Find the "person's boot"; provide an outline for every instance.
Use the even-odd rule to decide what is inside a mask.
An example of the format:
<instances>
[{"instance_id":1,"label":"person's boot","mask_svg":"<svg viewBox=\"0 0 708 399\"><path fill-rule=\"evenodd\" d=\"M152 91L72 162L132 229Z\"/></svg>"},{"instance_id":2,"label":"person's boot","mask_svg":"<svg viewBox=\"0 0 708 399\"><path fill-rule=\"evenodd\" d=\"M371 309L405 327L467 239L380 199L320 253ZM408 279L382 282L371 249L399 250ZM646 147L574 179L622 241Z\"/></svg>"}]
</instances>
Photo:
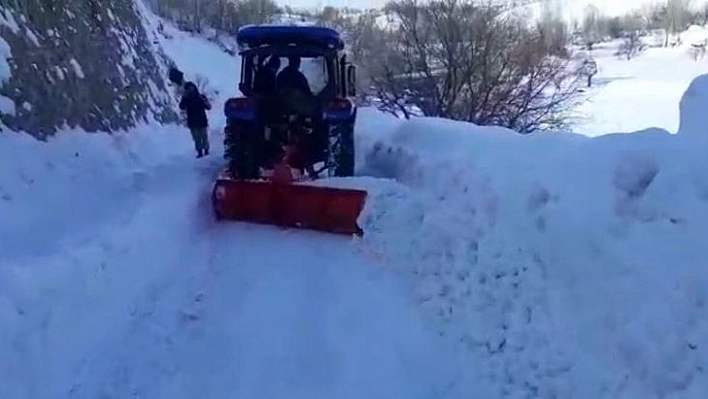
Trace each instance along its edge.
<instances>
[{"instance_id":1,"label":"person's boot","mask_svg":"<svg viewBox=\"0 0 708 399\"><path fill-rule=\"evenodd\" d=\"M204 156L204 155L201 149L199 150L198 150L196 158L200 158Z\"/></svg>"},{"instance_id":2,"label":"person's boot","mask_svg":"<svg viewBox=\"0 0 708 399\"><path fill-rule=\"evenodd\" d=\"M209 155L209 149L207 146L204 150L204 155Z\"/></svg>"}]
</instances>

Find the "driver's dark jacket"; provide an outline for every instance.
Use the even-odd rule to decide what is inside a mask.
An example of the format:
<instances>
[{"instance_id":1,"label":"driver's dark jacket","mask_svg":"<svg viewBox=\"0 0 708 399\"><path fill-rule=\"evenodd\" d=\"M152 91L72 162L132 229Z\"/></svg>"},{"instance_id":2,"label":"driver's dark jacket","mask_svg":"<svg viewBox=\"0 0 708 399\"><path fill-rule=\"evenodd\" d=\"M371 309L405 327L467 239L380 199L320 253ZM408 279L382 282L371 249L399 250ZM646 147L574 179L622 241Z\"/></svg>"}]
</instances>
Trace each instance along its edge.
<instances>
[{"instance_id":1,"label":"driver's dark jacket","mask_svg":"<svg viewBox=\"0 0 708 399\"><path fill-rule=\"evenodd\" d=\"M301 91L306 93L312 95L307 79L298 69L288 66L279 73L277 77L276 84L279 92L287 91L289 89L293 89L297 91Z\"/></svg>"}]
</instances>

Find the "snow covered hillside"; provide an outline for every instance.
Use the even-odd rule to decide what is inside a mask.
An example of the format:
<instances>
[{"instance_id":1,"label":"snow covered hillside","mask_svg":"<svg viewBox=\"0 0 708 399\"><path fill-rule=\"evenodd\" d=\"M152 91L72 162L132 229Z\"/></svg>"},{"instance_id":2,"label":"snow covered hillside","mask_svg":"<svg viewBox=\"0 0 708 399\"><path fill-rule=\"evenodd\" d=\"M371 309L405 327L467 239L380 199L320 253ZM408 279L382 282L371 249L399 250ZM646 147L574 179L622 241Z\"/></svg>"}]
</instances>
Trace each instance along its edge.
<instances>
[{"instance_id":1,"label":"snow covered hillside","mask_svg":"<svg viewBox=\"0 0 708 399\"><path fill-rule=\"evenodd\" d=\"M90 2L80 2L71 8L54 6L41 2L0 2L0 130L22 131L40 139L48 137L65 128L80 128L91 132L124 130L149 121L168 123L177 121L175 104L168 90L165 57L144 29L140 2L130 1L109 2L99 7Z\"/></svg>"},{"instance_id":2,"label":"snow covered hillside","mask_svg":"<svg viewBox=\"0 0 708 399\"><path fill-rule=\"evenodd\" d=\"M0 326L0 397L25 398L165 397L384 398L702 398L707 390L708 247L704 244L708 223L708 76L701 76L674 101L678 135L644 123L628 98L615 104L626 108L603 121L601 108L586 109L596 125L616 126L631 117L644 131L595 137L561 132L521 136L506 130L430 118L400 121L371 109L361 109L357 129L358 177L335 180L336 184L366 188L370 194L361 222L366 232L362 239L350 240L316 233L212 221L208 201L211 180L220 166L221 103L235 93L240 63L213 44L165 26L167 34L154 36L189 79L206 76L214 105L211 117L212 156L195 161L187 129L144 125L124 135L87 135L71 130L44 144L22 134L0 133ZM158 25L152 16L145 27L152 33Z\"/></svg>"}]
</instances>

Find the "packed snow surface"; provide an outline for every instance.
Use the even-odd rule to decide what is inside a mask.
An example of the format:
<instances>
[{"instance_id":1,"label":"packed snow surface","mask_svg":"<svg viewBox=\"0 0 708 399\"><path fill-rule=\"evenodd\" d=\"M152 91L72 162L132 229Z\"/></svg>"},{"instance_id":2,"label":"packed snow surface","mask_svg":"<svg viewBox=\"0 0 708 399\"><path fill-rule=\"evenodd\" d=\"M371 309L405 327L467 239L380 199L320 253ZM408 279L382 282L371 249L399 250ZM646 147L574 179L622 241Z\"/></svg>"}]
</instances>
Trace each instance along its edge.
<instances>
[{"instance_id":1,"label":"packed snow surface","mask_svg":"<svg viewBox=\"0 0 708 399\"><path fill-rule=\"evenodd\" d=\"M92 135L69 131L44 144L18 132L0 134L0 352L0 397L25 398L165 397L384 398L702 398L708 390L708 312L708 248L705 244L708 222L708 75L695 78L674 101L677 128L654 127L597 137L559 132L521 136L507 130L431 118L401 121L367 108L360 110L357 137L358 177L319 182L366 189L370 194L360 222L366 234L360 239L212 220L209 203L210 183L220 167L220 110L224 100L238 91L239 61L198 38L172 31L158 39L188 77L207 76L213 99L211 139L214 154L196 161L187 130L145 125L128 134ZM626 119L644 127L643 115L627 109L607 126ZM596 118L603 114L589 107L588 114ZM615 106L633 107L627 100Z\"/></svg>"}]
</instances>

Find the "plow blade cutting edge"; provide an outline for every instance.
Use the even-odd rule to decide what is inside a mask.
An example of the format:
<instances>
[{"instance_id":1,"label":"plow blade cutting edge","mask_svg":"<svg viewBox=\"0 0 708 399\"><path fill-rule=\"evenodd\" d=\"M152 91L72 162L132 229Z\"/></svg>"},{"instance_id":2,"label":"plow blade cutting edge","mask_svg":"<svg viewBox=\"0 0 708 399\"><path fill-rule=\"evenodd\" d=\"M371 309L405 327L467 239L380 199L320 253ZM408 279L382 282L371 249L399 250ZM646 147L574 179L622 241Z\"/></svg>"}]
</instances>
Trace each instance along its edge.
<instances>
[{"instance_id":1,"label":"plow blade cutting edge","mask_svg":"<svg viewBox=\"0 0 708 399\"><path fill-rule=\"evenodd\" d=\"M282 184L269 181L218 179L215 184L212 195L213 206L217 218L222 219L297 228L301 228L346 235L363 235L363 231L357 224L357 220L364 206L367 193L362 190L337 188L294 183Z\"/></svg>"}]
</instances>

